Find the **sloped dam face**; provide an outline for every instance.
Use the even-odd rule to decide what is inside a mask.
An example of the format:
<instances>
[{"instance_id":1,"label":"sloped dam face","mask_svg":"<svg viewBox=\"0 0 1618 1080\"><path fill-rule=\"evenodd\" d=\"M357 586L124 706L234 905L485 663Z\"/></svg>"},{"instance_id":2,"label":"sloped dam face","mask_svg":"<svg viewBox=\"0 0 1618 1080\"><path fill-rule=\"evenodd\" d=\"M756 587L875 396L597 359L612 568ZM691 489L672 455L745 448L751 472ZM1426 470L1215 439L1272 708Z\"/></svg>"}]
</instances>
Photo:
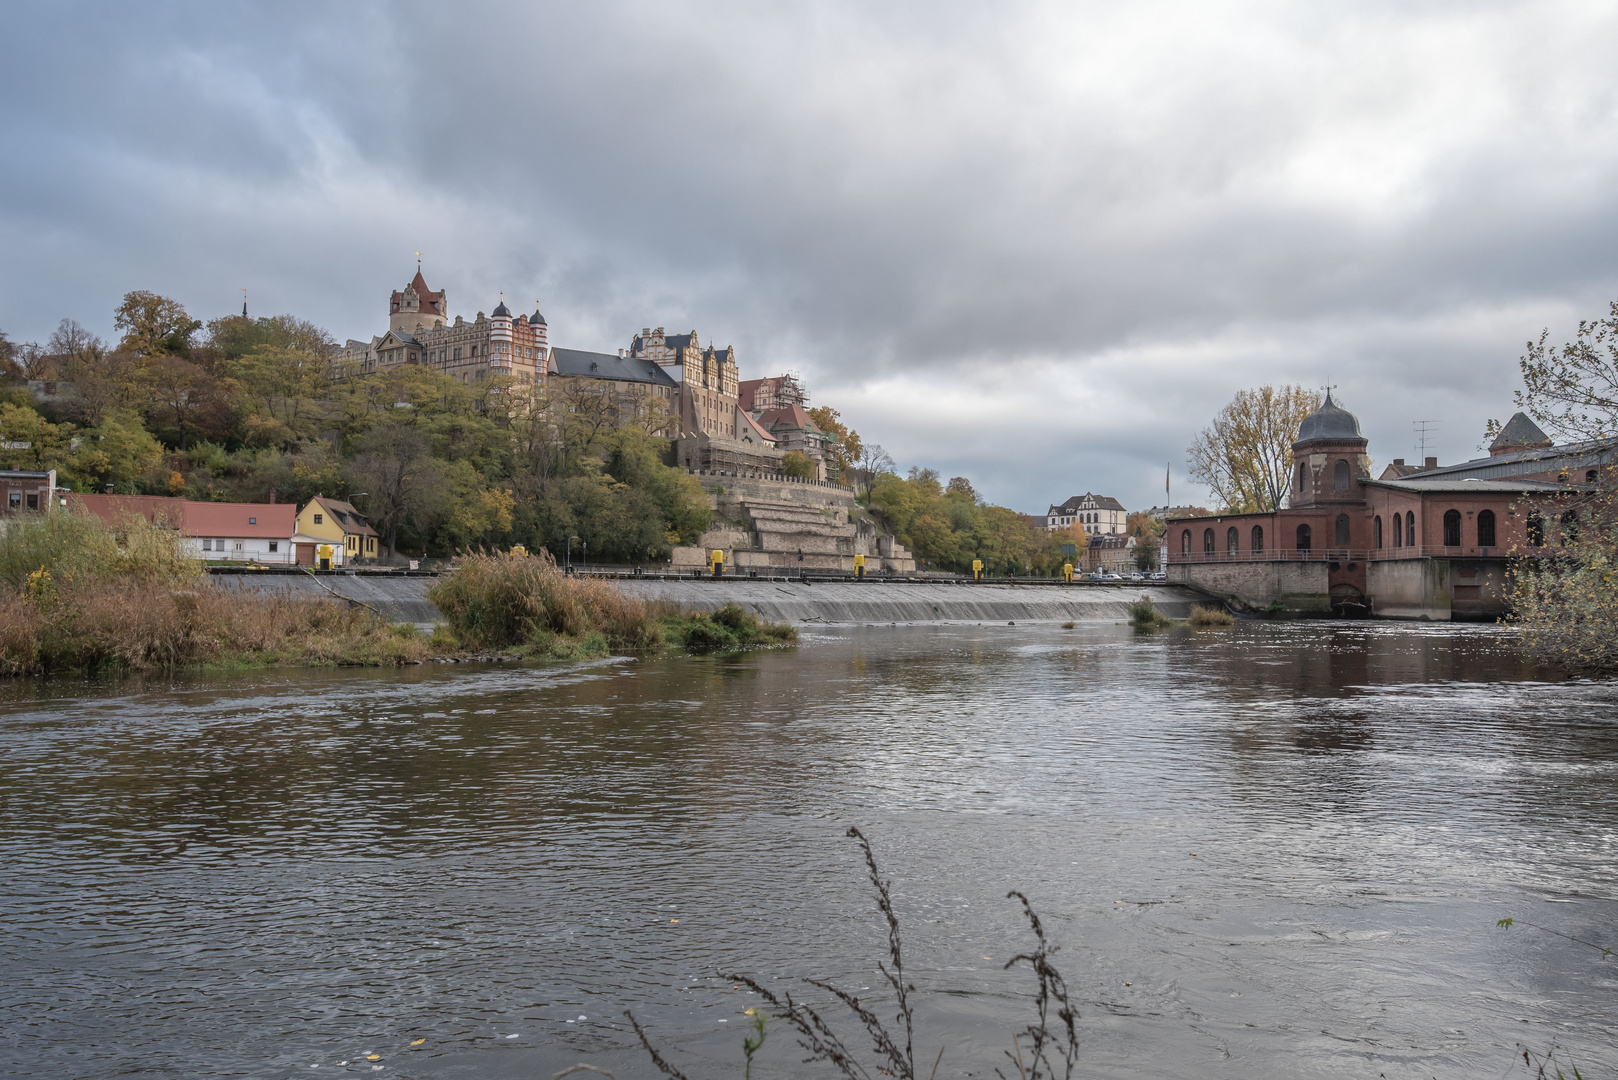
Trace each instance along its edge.
<instances>
[{"instance_id":1,"label":"sloped dam face","mask_svg":"<svg viewBox=\"0 0 1618 1080\"><path fill-rule=\"evenodd\" d=\"M1025 585L865 582L810 583L777 581L641 578L614 581L624 593L646 600L660 600L691 609L712 610L731 602L772 621L838 624L890 623L1127 620L1127 605L1142 596L1149 597L1160 612L1174 618L1185 618L1198 594L1170 585ZM428 624L443 619L426 595L436 578L332 575L255 576L222 574L216 580L228 587L287 591L300 596L354 600L395 621Z\"/></svg>"},{"instance_id":2,"label":"sloped dam face","mask_svg":"<svg viewBox=\"0 0 1618 1080\"><path fill-rule=\"evenodd\" d=\"M667 601L687 608L713 609L732 602L773 621L859 624L888 623L1127 620L1128 604L1146 595L1161 613L1176 618L1186 618L1197 594L1172 586L1008 585L929 583L818 583L696 579L670 580L625 579L617 584L627 593L642 599Z\"/></svg>"}]
</instances>

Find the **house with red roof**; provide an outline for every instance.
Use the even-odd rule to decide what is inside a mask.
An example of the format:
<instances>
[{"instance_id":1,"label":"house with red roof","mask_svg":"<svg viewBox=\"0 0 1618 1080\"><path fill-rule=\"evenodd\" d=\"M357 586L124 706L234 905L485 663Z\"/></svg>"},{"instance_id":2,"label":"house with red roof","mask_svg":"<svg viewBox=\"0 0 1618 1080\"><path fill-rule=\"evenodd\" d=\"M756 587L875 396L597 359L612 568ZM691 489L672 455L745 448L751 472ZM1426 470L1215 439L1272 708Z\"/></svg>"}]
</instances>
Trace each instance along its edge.
<instances>
[{"instance_id":1,"label":"house with red roof","mask_svg":"<svg viewBox=\"0 0 1618 1080\"><path fill-rule=\"evenodd\" d=\"M65 496L68 511L92 514L113 529L136 517L177 530L186 540L191 555L210 562L254 562L267 565L292 564L295 560L296 504L219 503L158 496L71 493Z\"/></svg>"}]
</instances>

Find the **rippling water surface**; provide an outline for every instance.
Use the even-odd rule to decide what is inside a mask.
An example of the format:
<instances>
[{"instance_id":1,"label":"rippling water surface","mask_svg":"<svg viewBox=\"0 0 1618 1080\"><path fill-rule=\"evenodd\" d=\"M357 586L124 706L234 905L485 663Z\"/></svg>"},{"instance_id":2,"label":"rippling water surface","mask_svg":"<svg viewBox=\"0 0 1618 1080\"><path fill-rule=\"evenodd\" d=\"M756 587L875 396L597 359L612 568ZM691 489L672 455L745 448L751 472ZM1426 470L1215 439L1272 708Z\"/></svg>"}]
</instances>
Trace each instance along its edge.
<instances>
[{"instance_id":1,"label":"rippling water surface","mask_svg":"<svg viewBox=\"0 0 1618 1080\"><path fill-rule=\"evenodd\" d=\"M1464 1077L1508 1075L1517 1045L1566 1048L1585 1072L1618 1069L1618 960L1523 923L1606 944L1618 936L1618 687L1538 680L1496 629L1358 624L1246 624L1234 630L1135 638L1118 626L1081 627L879 627L815 632L797 651L606 664L576 669L432 667L400 672L283 672L138 683L15 683L0 689L0 959L4 1073L35 1076L540 1076L580 1060L650 1076L622 1013L631 1008L692 1076L738 1075L745 994L716 974L741 970L785 986L807 975L870 988L885 942L846 826L866 829L889 876L919 997L918 1058L946 1049L939 1076L990 1075L1013 1030L1029 1020L1029 976L1000 969L1029 939L1007 889L1024 889L1044 919L1078 1006L1085 1076ZM773 1031L755 1076L813 1075L783 1029Z\"/></svg>"}]
</instances>

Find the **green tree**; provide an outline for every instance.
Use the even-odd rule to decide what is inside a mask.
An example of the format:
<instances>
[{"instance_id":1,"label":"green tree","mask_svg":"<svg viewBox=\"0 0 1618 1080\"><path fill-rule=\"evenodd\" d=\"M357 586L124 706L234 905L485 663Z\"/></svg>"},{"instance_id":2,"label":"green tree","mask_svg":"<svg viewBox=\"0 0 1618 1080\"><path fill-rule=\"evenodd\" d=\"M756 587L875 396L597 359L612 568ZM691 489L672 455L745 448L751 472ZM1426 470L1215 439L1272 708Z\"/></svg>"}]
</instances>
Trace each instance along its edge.
<instances>
[{"instance_id":1,"label":"green tree","mask_svg":"<svg viewBox=\"0 0 1618 1080\"><path fill-rule=\"evenodd\" d=\"M191 356L193 335L203 326L200 321L192 319L180 303L146 290L127 292L115 314L115 326L124 333L120 348L143 358L160 355Z\"/></svg>"},{"instance_id":2,"label":"green tree","mask_svg":"<svg viewBox=\"0 0 1618 1080\"><path fill-rule=\"evenodd\" d=\"M826 449L825 456L828 478L841 483L849 483L861 459L864 447L860 435L842 423L838 411L825 405L808 410L808 414L818 428L831 437Z\"/></svg>"},{"instance_id":3,"label":"green tree","mask_svg":"<svg viewBox=\"0 0 1618 1080\"><path fill-rule=\"evenodd\" d=\"M784 456L781 463L781 470L786 476L802 479L813 479L817 477L819 471L814 460L799 450L790 450Z\"/></svg>"}]
</instances>

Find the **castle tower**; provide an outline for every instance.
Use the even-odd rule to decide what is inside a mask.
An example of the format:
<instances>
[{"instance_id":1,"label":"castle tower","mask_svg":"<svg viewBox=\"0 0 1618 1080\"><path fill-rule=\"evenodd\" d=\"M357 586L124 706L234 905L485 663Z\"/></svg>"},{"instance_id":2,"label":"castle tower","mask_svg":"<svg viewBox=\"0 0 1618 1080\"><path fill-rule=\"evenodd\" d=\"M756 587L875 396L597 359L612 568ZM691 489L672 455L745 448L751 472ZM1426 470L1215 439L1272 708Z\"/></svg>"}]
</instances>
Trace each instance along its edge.
<instances>
[{"instance_id":1,"label":"castle tower","mask_svg":"<svg viewBox=\"0 0 1618 1080\"><path fill-rule=\"evenodd\" d=\"M414 334L418 329L423 331L443 328L447 319L447 294L444 290L434 291L429 288L419 267L413 280L403 290L392 292L390 299L389 330L399 333Z\"/></svg>"},{"instance_id":2,"label":"castle tower","mask_svg":"<svg viewBox=\"0 0 1618 1080\"><path fill-rule=\"evenodd\" d=\"M1303 420L1292 448L1294 460L1290 503L1292 507L1318 506L1341 503L1362 503L1364 498L1358 481L1369 479L1368 441L1362 436L1356 416L1335 404L1329 391L1322 406Z\"/></svg>"},{"instance_id":3,"label":"castle tower","mask_svg":"<svg viewBox=\"0 0 1618 1080\"><path fill-rule=\"evenodd\" d=\"M536 299L536 311L528 318L528 323L533 335L538 357L542 360L549 356L548 343L548 329L546 321L537 307L538 302Z\"/></svg>"},{"instance_id":4,"label":"castle tower","mask_svg":"<svg viewBox=\"0 0 1618 1080\"><path fill-rule=\"evenodd\" d=\"M503 297L490 316L491 329L489 333L490 347L490 367L509 370L512 361L513 343L512 316L508 308L504 303Z\"/></svg>"}]
</instances>

